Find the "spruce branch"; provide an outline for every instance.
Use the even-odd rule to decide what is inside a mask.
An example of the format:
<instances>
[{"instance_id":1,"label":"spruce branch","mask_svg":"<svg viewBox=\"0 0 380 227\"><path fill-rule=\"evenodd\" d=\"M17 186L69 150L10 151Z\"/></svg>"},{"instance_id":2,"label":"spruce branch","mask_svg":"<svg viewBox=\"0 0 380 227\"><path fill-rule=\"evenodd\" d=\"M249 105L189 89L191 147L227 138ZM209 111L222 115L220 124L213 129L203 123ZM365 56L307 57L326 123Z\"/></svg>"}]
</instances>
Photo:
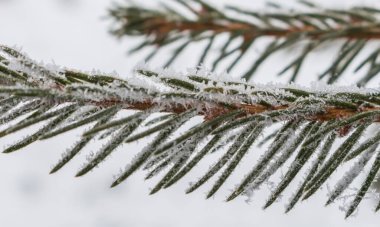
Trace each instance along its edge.
<instances>
[{"instance_id":1,"label":"spruce branch","mask_svg":"<svg viewBox=\"0 0 380 227\"><path fill-rule=\"evenodd\" d=\"M379 132L362 140L368 127L376 127L380 119L380 93L378 89L343 87L322 84L311 87L302 87L294 84L282 85L248 83L242 80L215 74L201 67L185 73L180 73L168 70L152 70L143 66L138 68L127 78L105 75L95 75L83 72L38 64L19 51L0 45L0 119L1 123L0 138L38 124L43 124L37 131L3 150L4 154L14 152L34 142L54 137L86 125L92 125L62 157L52 169L51 173L57 172L80 153L92 139L108 140L81 168L75 176L86 175L110 156L124 143L130 143L151 136L155 136L121 172L112 183L111 188L121 184L139 169L148 170L147 179L155 177L159 173L167 171L152 190L151 195L178 182L211 153L222 153L219 159L186 192L192 192L211 180L213 175L219 175L207 195L207 199L219 191L237 170L239 165L252 150L261 156L229 196L227 202L241 195L249 195L281 169L282 164L294 157L284 176L264 207L270 206L307 166L311 167L286 209L287 213L298 202L311 196L330 179L336 169L344 167L351 160L356 160L355 168L361 170L369 162L373 163L372 168L347 212L347 217L356 209L374 180L379 168ZM361 172L350 171L337 185L328 203L335 200ZM336 149L332 146L337 136L343 138L343 142ZM276 126L278 130L261 138L270 126ZM268 147L264 153L252 148L268 143ZM194 124L193 117L204 117L202 122ZM183 130L184 123L192 123L193 127ZM123 112L127 109L135 111L128 116Z\"/></svg>"},{"instance_id":2,"label":"spruce branch","mask_svg":"<svg viewBox=\"0 0 380 227\"><path fill-rule=\"evenodd\" d=\"M228 6L222 11L202 0L175 0L170 6L161 1L161 9L152 9L137 5L117 5L110 10L110 14L116 24L112 32L116 37L131 36L144 37L143 42L129 51L134 53L146 48L154 49L144 60L148 61L154 57L160 50L172 44L177 45L164 67L171 65L177 57L194 43L206 43L198 61L198 65L204 62L211 50L217 49L217 56L212 65L212 71L228 58L234 56L232 61L225 68L229 73L249 51L258 39L268 37L273 40L260 55L251 64L242 77L248 80L252 78L259 67L272 55L282 50L297 47L302 49L299 54L279 71L279 75L290 72L290 81L296 81L301 68L308 56L323 46L335 44L338 39L342 44L332 63L320 74L319 79L325 79L329 84L338 80L351 64L356 64L355 73L363 68L367 70L357 82L359 86L364 86L380 72L378 56L380 49L375 47L368 55L362 59L358 56L366 45L372 40L377 41L380 37L380 9L364 7L356 7L344 10L334 9L327 9L300 1L300 4L306 5L308 9L288 9L281 7L271 12L252 11L231 6ZM225 33L229 36L220 47L215 47L217 38ZM361 59L359 63L353 63L357 59Z\"/></svg>"}]
</instances>

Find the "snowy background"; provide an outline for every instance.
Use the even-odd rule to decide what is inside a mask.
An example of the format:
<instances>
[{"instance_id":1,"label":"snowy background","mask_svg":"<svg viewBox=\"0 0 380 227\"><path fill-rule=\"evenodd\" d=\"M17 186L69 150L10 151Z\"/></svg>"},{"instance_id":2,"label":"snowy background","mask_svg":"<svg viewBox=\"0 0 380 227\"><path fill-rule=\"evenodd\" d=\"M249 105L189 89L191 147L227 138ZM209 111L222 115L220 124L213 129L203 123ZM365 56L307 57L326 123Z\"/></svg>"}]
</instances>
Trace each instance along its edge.
<instances>
[{"instance_id":1,"label":"snowy background","mask_svg":"<svg viewBox=\"0 0 380 227\"><path fill-rule=\"evenodd\" d=\"M192 194L185 196L184 191L189 181L196 179L210 163L205 163L174 187L149 196L149 188L153 186L156 180L143 182L143 172L138 172L126 182L113 189L109 188L113 175L119 171L147 141L121 148L99 168L82 178L72 177L85 159L85 154L80 155L61 171L53 176L48 175L50 166L56 162L65 148L69 147L83 129L80 129L47 141L36 143L18 152L8 155L0 155L0 226L14 227L29 226L47 226L51 227L76 226L114 227L127 226L187 227L194 226L303 226L378 226L380 215L372 212L377 201L370 199L363 201L355 217L344 220L344 214L338 207L344 204L344 200L330 207L324 208L326 190L321 191L308 201L298 205L295 210L286 215L283 212L286 198L263 212L261 207L269 193L266 186L254 196L252 203L246 203L243 198L227 203L223 202L224 196L242 176L234 175L230 177L237 180L226 185L214 199L204 200L204 193L209 184ZM106 10L112 3L108 0L0 0L0 43L20 47L33 58L48 63L54 62L67 67L89 71L95 69L104 72L117 72L120 76L127 75L142 58L144 53L132 56L125 55L128 49L137 43L138 39L129 39L117 40L108 33L111 23ZM277 63L282 63L292 53L286 53L270 59L270 63L261 68L255 81L265 82L270 81L283 82L287 79L273 76L283 65L277 67ZM317 73L323 70L319 65L329 61L330 51L315 54L303 70L301 83L307 86ZM187 52L174 63L175 69L185 69L193 64L190 59L199 56L202 45ZM317 2L325 5L337 7L346 7L355 3L373 5L376 1L336 1L332 4L325 0ZM261 1L234 0L233 4L251 8L261 8ZM14 136L0 140L0 147L5 146L18 138ZM94 141L85 151L95 150L102 143ZM167 60L160 57L152 62L151 66L158 66ZM257 56L254 51L242 64L248 64ZM242 169L249 168L248 156L242 164ZM229 1L211 0L209 2L221 5ZM348 84L355 82L349 77L341 83ZM240 75L245 69L235 71L233 75ZM154 0L147 0L145 4L156 4ZM370 86L377 86L378 82L374 81ZM264 47L257 46L257 52ZM291 190L285 192L287 198Z\"/></svg>"}]
</instances>

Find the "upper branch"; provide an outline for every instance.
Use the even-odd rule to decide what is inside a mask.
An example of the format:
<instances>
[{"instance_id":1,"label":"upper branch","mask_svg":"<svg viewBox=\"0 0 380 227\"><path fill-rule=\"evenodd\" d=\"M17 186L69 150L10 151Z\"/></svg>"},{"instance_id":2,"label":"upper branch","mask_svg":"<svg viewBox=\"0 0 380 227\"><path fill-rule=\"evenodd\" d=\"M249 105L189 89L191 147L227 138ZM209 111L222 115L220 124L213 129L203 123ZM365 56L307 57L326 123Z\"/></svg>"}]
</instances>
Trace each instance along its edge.
<instances>
[{"instance_id":1,"label":"upper branch","mask_svg":"<svg viewBox=\"0 0 380 227\"><path fill-rule=\"evenodd\" d=\"M244 10L234 7L227 7L226 12L222 12L214 7L202 1L196 0L187 1L177 0L178 4L190 12L192 16L166 5L160 10L149 9L138 6L117 6L109 12L116 22L116 27L112 32L119 37L126 36L145 36L144 41L130 51L132 53L146 47L153 47L160 49L172 43L180 43L164 66L169 66L190 44L207 40L208 43L199 59L198 64L204 63L217 35L228 34L229 38L223 41L223 45L219 47L218 56L211 65L213 70L223 61L238 52L235 58L225 69L230 72L238 63L258 38L267 37L274 39L259 57L255 59L251 66L242 77L248 79L252 77L259 66L275 52L297 45L304 47L302 51L280 71L280 75L291 70L290 82L295 80L306 57L323 43L327 43L337 40L345 40L336 58L328 68L320 75L320 79L326 78L329 83L336 81L346 70L369 40L376 40L380 38L380 24L379 11L375 9L360 7L345 10L325 9L318 7L303 11L297 10L280 10L276 13L269 13ZM364 65L368 65L369 69L362 79L358 81L358 85L364 85L374 77L380 70L377 60L379 49L375 49L363 62L358 65L356 71L360 70ZM159 51L155 50L145 58L149 61ZM233 40L240 40L239 45L234 47Z\"/></svg>"}]
</instances>

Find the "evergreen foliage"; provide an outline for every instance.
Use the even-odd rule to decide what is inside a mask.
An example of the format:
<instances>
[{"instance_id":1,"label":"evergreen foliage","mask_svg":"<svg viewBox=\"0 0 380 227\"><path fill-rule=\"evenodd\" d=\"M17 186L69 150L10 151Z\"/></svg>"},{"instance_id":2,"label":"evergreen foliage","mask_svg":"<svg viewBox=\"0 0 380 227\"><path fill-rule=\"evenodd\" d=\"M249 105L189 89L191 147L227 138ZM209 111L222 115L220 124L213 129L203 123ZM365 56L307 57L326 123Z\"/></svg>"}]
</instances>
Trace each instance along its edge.
<instances>
[{"instance_id":1,"label":"evergreen foliage","mask_svg":"<svg viewBox=\"0 0 380 227\"><path fill-rule=\"evenodd\" d=\"M6 46L0 46L0 120L2 127L0 138L34 125L43 124L38 130L4 149L3 153L12 153L36 141L51 138L85 125L91 125L57 163L52 169L51 173L58 171L77 155L92 139L106 140L105 144L81 167L76 176L83 176L103 162L121 145L154 135L153 139L139 153L114 181L112 188L125 181L138 169L148 170L146 180L160 173L165 173L151 191L152 194L173 185L185 176L209 154L220 153L220 158L196 181L187 189L187 193L194 191L217 175L206 197L214 196L230 177L247 154L253 151L252 147L266 143L270 144L258 161L252 163L252 169L240 179L233 179L239 183L228 196L227 202L241 195L249 195L280 170L283 163L290 162L284 176L271 194L264 208L269 207L297 177L301 171L310 168L285 210L290 211L300 199L306 199L315 194L326 182L336 170L345 166L351 160L355 161L354 169L346 174L336 185L326 204L332 203L362 171L366 165L370 166L370 171L347 211L347 217L356 209L373 182L379 169L379 150L380 133L363 138L369 127L375 127L380 118L380 92L376 89L322 85L311 87L302 87L294 85L263 85L251 83L221 75L216 75L202 68L184 74L168 70L157 71L142 67L137 68L133 74L123 79L116 76L90 74L78 71L38 64L22 53ZM204 120L181 132L184 124L199 116ZM120 117L115 116L126 109L135 110L133 114Z\"/></svg>"},{"instance_id":2,"label":"evergreen foliage","mask_svg":"<svg viewBox=\"0 0 380 227\"><path fill-rule=\"evenodd\" d=\"M221 65L226 65L223 69L231 72L244 56L252 54L251 50L259 39L263 37L272 38L260 55L252 60L252 64L246 70L242 77L248 80L252 78L259 67L275 53L291 48L295 52L299 52L287 64L280 66L279 75L290 72L290 82L296 81L302 65L310 54L322 49L328 45L333 46L340 45L339 51L328 67L318 77L330 83L337 81L348 69L350 65L354 65L354 72L365 71L361 76L352 78L359 86L364 86L380 72L378 56L380 51L380 46L376 43L367 56L360 56L364 48L373 40L378 40L380 36L378 25L380 21L380 9L365 7L356 7L344 10L338 9L327 9L306 1L299 1L300 8L291 9L275 4L269 4L273 9L268 12L254 11L228 6L222 10L201 0L174 0L172 4L166 4L167 1L160 1L161 9L144 8L141 4L135 5L117 5L109 11L116 24L112 32L118 37L129 36L143 37L143 41L137 46L131 49L128 53L134 53L146 48L151 48L151 53L144 59L148 61L158 54L160 50L171 45L176 47L163 67L171 65L185 50L196 43L202 43L204 47L197 65L202 63L209 57L211 49L217 51L217 57L213 59L212 70ZM217 39L224 34L229 37L218 44ZM295 51L296 47L302 51ZM226 61L229 57L233 61Z\"/></svg>"}]
</instances>

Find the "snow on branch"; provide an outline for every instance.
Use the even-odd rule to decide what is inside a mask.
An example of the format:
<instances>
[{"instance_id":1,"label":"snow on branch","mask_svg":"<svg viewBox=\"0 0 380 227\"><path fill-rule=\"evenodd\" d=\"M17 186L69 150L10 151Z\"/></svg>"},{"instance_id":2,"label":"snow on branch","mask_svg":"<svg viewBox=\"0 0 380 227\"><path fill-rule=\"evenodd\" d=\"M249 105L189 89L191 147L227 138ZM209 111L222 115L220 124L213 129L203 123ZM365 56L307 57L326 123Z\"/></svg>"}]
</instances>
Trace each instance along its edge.
<instances>
[{"instance_id":1,"label":"snow on branch","mask_svg":"<svg viewBox=\"0 0 380 227\"><path fill-rule=\"evenodd\" d=\"M2 125L0 138L37 124L44 123L40 129L4 149L3 153L12 153L34 142L54 137L85 125L92 125L64 154L50 172L58 171L77 155L92 139L107 140L97 153L91 154L76 175L83 176L105 161L124 143L130 143L149 136L155 136L116 177L111 186L115 187L139 169L148 170L147 180L162 172L167 171L150 193L153 194L170 186L184 177L209 154L218 152L223 154L186 192L193 192L221 171L221 173L206 197L208 198L216 194L254 146L273 140L258 160L252 163L253 169L247 174L242 174L242 180L228 197L228 201L242 195L249 195L263 183L279 171L285 162L290 161L290 166L285 168L285 174L273 191L265 206L269 207L308 165L311 169L292 199L287 212L302 198L306 199L315 194L337 170L351 160L356 159L355 167L339 181L329 203L347 189L352 180L358 176L366 164L376 157L368 176L347 212L348 216L356 209L377 174L379 167L379 152L377 148L380 141L380 134L370 135L363 141L367 127L376 127L380 119L380 93L378 89L360 88L353 86L341 87L316 83L309 87L304 87L293 84L256 84L224 75L215 74L204 68L198 68L181 73L170 70L153 70L145 66L138 66L133 73L123 78L95 73L88 73L37 63L18 50L0 45L0 121ZM268 136L261 138L272 126L280 126ZM341 137L342 143L332 147L336 137ZM120 114L126 109L133 110L132 114ZM193 124L186 129L185 124Z\"/></svg>"}]
</instances>

